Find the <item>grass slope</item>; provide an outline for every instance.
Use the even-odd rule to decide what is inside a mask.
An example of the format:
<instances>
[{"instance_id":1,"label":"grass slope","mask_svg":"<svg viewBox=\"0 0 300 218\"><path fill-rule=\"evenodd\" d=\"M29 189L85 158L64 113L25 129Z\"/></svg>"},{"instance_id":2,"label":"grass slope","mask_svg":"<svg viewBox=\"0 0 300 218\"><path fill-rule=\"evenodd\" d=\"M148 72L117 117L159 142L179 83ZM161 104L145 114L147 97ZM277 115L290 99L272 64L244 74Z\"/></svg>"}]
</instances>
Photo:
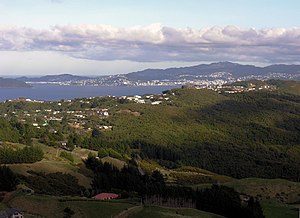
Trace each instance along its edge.
<instances>
[{"instance_id":1,"label":"grass slope","mask_svg":"<svg viewBox=\"0 0 300 218\"><path fill-rule=\"evenodd\" d=\"M129 203L113 202L87 201L83 200L81 201L71 201L61 202L62 198L46 196L40 196L36 195L30 196L25 196L21 195L14 198L8 202L9 206L18 208L25 212L25 217L35 217L40 216L48 218L59 217L63 217L64 214L63 211L66 207L68 207L75 212L73 218L79 218L99 217L108 218L112 217L129 208L135 206Z\"/></svg>"},{"instance_id":2,"label":"grass slope","mask_svg":"<svg viewBox=\"0 0 300 218\"><path fill-rule=\"evenodd\" d=\"M137 211L136 213L129 216L131 218L176 218L174 217L183 218L190 218L194 217L201 218L221 218L224 216L221 216L206 212L193 209L182 209L155 207L143 207L142 210Z\"/></svg>"},{"instance_id":3,"label":"grass slope","mask_svg":"<svg viewBox=\"0 0 300 218\"><path fill-rule=\"evenodd\" d=\"M147 160L141 160L139 163L141 169L149 174L156 170L160 171L165 177L166 178L168 183L171 184L175 184L187 186L190 186L198 184L204 184L209 183L209 184L218 182L219 183L223 183L231 181L235 180L234 179L230 177L221 175L202 169L194 167L190 167L186 166L175 169L170 169L163 167L156 162L155 161Z\"/></svg>"},{"instance_id":4,"label":"grass slope","mask_svg":"<svg viewBox=\"0 0 300 218\"><path fill-rule=\"evenodd\" d=\"M248 179L243 179L231 181L232 182L225 183L225 185L233 188L239 192L257 197L262 200L266 200L270 199L275 200L278 202L291 204L296 203L300 201L300 183L294 182L289 181L281 179L268 179L250 178L246 178Z\"/></svg>"},{"instance_id":5,"label":"grass slope","mask_svg":"<svg viewBox=\"0 0 300 218\"><path fill-rule=\"evenodd\" d=\"M289 181L281 179L268 179L250 178L245 179L235 180L224 184L227 186L232 187L239 192L257 197L260 201L263 209L264 214L266 218L298 218L298 208L297 204L300 200L300 183L294 182ZM291 205L295 203L296 205Z\"/></svg>"},{"instance_id":6,"label":"grass slope","mask_svg":"<svg viewBox=\"0 0 300 218\"><path fill-rule=\"evenodd\" d=\"M287 205L281 204L277 202L271 201L262 201L261 203L263 210L263 212L266 218L298 218L298 206Z\"/></svg>"},{"instance_id":7,"label":"grass slope","mask_svg":"<svg viewBox=\"0 0 300 218\"><path fill-rule=\"evenodd\" d=\"M21 175L28 176L30 175L30 171L39 172L50 173L54 173L59 172L69 174L75 176L78 180L79 184L89 189L91 182L91 178L89 177L89 173L82 162L81 157L84 157L91 152L92 153L97 154L97 152L86 149L82 149L78 148L71 152L67 152L73 155L75 161L73 163L63 158L59 157L59 155L62 150L47 146L43 144L35 142L35 146L42 148L44 155L44 159L38 162L29 164L10 164L9 166L12 170L14 172ZM20 144L12 144L19 147L25 146Z\"/></svg>"}]
</instances>

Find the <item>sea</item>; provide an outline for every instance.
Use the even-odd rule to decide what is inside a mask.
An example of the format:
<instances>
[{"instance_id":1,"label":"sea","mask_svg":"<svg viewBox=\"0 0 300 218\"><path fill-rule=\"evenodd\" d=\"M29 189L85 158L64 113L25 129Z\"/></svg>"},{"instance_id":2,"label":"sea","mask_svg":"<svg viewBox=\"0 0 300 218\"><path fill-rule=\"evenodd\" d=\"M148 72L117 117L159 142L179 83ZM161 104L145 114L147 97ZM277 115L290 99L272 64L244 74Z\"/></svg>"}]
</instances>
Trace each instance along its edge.
<instances>
[{"instance_id":1,"label":"sea","mask_svg":"<svg viewBox=\"0 0 300 218\"><path fill-rule=\"evenodd\" d=\"M161 94L163 90L168 90L174 88L179 88L179 86L89 86L55 85L51 85L39 84L29 88L0 88L0 101L12 100L19 98L24 98L33 100L37 100L52 101L64 99L65 100L70 100L76 98L84 98L102 96L109 96L107 95L116 96L132 95L155 94Z\"/></svg>"}]
</instances>

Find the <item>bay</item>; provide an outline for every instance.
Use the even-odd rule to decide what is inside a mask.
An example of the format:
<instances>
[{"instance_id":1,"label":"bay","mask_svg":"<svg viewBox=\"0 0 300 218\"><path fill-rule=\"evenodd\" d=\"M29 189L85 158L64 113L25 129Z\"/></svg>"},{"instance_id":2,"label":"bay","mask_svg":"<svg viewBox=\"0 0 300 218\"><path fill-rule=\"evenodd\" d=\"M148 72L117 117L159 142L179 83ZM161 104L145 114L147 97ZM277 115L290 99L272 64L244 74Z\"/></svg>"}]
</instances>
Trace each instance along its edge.
<instances>
[{"instance_id":1,"label":"bay","mask_svg":"<svg viewBox=\"0 0 300 218\"><path fill-rule=\"evenodd\" d=\"M47 85L42 85L38 84L40 85L35 85L31 88L0 88L0 101L11 100L18 98L27 98L33 100L40 100L51 101L63 99L67 100L77 98L104 96L110 95L115 96L132 95L155 94L161 94L162 91L174 88L178 88L180 86L135 86L131 87L127 86L77 86Z\"/></svg>"}]
</instances>

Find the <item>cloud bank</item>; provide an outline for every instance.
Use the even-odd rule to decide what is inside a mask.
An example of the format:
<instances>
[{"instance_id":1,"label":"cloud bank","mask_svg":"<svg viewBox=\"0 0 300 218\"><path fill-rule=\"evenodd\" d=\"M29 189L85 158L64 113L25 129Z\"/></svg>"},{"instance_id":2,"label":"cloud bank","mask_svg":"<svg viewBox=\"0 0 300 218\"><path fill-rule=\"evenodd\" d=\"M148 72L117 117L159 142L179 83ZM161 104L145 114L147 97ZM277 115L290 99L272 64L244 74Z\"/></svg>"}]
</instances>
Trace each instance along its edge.
<instances>
[{"instance_id":1,"label":"cloud bank","mask_svg":"<svg viewBox=\"0 0 300 218\"><path fill-rule=\"evenodd\" d=\"M292 63L299 62L300 52L300 27L295 28L251 29L244 29L233 26L204 28L200 29L184 28L184 29L168 27L157 24L153 24L148 26L139 26L123 28L106 25L76 25L54 26L48 29L39 29L9 26L0 26L0 51L53 51L68 55L73 57L85 59L106 61L113 60L126 60L140 62L177 61L216 61L223 60L236 61L277 63L279 62Z\"/></svg>"}]
</instances>

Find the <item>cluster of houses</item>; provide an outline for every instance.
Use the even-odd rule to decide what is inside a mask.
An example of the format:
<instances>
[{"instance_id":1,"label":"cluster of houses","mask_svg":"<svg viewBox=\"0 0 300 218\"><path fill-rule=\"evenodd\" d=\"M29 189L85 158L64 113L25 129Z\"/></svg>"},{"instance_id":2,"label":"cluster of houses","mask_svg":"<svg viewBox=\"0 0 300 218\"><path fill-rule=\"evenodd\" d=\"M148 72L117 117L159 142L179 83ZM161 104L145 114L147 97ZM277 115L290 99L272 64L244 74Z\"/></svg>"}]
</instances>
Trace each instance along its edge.
<instances>
[{"instance_id":1,"label":"cluster of houses","mask_svg":"<svg viewBox=\"0 0 300 218\"><path fill-rule=\"evenodd\" d=\"M221 87L217 88L218 89L214 91L218 91L216 92L221 93L223 92L227 94L231 94L238 93L254 91L264 90L268 90L271 91L276 90L276 86L272 85L260 85L258 86L252 83L250 83L246 86L240 85L225 85Z\"/></svg>"},{"instance_id":2,"label":"cluster of houses","mask_svg":"<svg viewBox=\"0 0 300 218\"><path fill-rule=\"evenodd\" d=\"M7 100L7 102L27 102L40 103L44 103L44 101L40 100L34 100L26 98L16 98L18 99L11 100Z\"/></svg>"},{"instance_id":3,"label":"cluster of houses","mask_svg":"<svg viewBox=\"0 0 300 218\"><path fill-rule=\"evenodd\" d=\"M7 100L10 102L20 102L41 103L45 103L45 108L40 107L30 110L31 109L23 110L14 110L9 113L2 114L0 116L7 117L12 115L17 118L20 122L25 123L31 123L29 124L36 128L39 129L49 126L52 122L62 122L65 118L71 127L72 127L81 131L87 131L91 130L89 123L90 117L97 117L101 119L104 119L110 116L109 109L104 107L101 108L97 107L93 108L89 107L85 108L63 110L65 103L68 103L68 106L72 106L73 103L90 104L95 97L91 97L78 100L67 100L55 102L56 101L40 101L22 98L20 98L13 100ZM126 102L130 102L138 104L142 104L157 105L170 101L170 97L165 94L160 94L156 95L152 94L140 96L141 95L127 96L106 96L112 100L125 100ZM97 124L95 127L101 130L110 130L114 127L108 124Z\"/></svg>"},{"instance_id":4,"label":"cluster of houses","mask_svg":"<svg viewBox=\"0 0 300 218\"><path fill-rule=\"evenodd\" d=\"M213 86L201 86L190 84L189 84L182 86L182 88L187 89L207 89L212 90L219 93L232 94L246 92L263 90L267 90L272 91L277 89L277 87L273 85L264 84L262 85L257 85L252 83L248 83L245 87L245 85L229 85L229 84Z\"/></svg>"},{"instance_id":5,"label":"cluster of houses","mask_svg":"<svg viewBox=\"0 0 300 218\"><path fill-rule=\"evenodd\" d=\"M78 102L82 104L88 104L92 102L93 97L84 99L76 100L66 100L62 102L45 102L45 105L51 105L47 108L36 108L32 110L17 111L17 110L10 112L21 122L26 123L30 123L34 128L40 129L47 126L52 122L62 122L65 118L70 126L77 129L86 130L86 131L90 130L88 123L92 116L104 119L110 116L109 109L107 108L98 108L100 107L90 108L90 107L71 110L63 110L64 103L70 103L67 105L71 106L73 102ZM148 94L150 95L139 96L141 95L115 97L117 96L106 96L114 100L122 100L139 104L158 105L171 100L166 94L162 94L158 95ZM28 99L23 98L19 98L14 100L8 100L11 102L23 102L40 103L44 103L44 101L39 101ZM111 130L113 127L107 124L105 125L97 125L96 128L103 130ZM0 115L6 117L10 115L7 113Z\"/></svg>"},{"instance_id":6,"label":"cluster of houses","mask_svg":"<svg viewBox=\"0 0 300 218\"><path fill-rule=\"evenodd\" d=\"M43 127L48 126L50 122L62 122L63 118L67 118L68 123L75 128L83 128L87 120L92 116L96 116L100 118L105 118L110 116L109 112L107 108L87 108L80 110L73 110L63 111L50 109L36 110L30 111L12 112L16 118L17 117L20 122L27 123L31 123L35 127L39 129ZM112 126L102 126L101 129L110 129ZM4 117L8 116L8 114L3 114Z\"/></svg>"},{"instance_id":7,"label":"cluster of houses","mask_svg":"<svg viewBox=\"0 0 300 218\"><path fill-rule=\"evenodd\" d=\"M118 98L134 102L140 104L145 104L158 105L162 103L164 101L169 101L170 99L170 98L165 96L167 95L165 94L161 95L148 95L142 96L138 95L130 96L122 96Z\"/></svg>"}]
</instances>

